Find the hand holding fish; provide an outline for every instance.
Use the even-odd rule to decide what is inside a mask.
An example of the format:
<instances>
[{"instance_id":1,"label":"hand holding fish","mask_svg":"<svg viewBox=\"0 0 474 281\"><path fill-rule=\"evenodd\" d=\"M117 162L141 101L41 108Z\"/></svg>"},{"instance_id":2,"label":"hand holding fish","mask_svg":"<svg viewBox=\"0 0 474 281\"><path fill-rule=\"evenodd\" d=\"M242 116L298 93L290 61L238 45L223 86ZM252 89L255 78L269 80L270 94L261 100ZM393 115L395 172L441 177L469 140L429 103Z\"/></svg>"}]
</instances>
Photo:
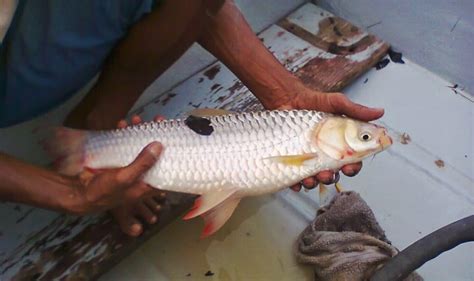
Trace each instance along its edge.
<instances>
[{"instance_id":1,"label":"hand holding fish","mask_svg":"<svg viewBox=\"0 0 474 281\"><path fill-rule=\"evenodd\" d=\"M370 108L353 102L342 93L325 93L312 90L305 86L301 82L297 81L296 83L292 83L296 90L285 92L285 98L273 99L265 106L270 109L300 109L315 110L342 115L363 121L370 121L375 120L383 116L384 110L380 108ZM339 175L333 171L323 171L312 177L307 178L300 183L290 187L295 191L301 190L301 186L310 189L315 187L320 182L326 184L335 183L338 179ZM351 177L358 174L362 167L362 162L345 165L341 169L342 173Z\"/></svg>"}]
</instances>

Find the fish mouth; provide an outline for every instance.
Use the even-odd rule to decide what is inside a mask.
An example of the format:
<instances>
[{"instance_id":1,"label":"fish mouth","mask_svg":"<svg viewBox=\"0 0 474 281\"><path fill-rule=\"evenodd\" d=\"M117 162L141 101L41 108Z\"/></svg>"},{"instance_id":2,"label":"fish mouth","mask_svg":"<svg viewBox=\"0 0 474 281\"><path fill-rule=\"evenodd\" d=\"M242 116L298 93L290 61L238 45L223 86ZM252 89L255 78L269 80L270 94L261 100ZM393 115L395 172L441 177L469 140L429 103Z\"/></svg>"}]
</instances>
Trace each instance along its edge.
<instances>
[{"instance_id":1,"label":"fish mouth","mask_svg":"<svg viewBox=\"0 0 474 281\"><path fill-rule=\"evenodd\" d=\"M385 130L383 134L379 139L379 144L381 145L382 149L383 150L392 145L393 143L393 142L392 138L388 135L386 131Z\"/></svg>"}]
</instances>

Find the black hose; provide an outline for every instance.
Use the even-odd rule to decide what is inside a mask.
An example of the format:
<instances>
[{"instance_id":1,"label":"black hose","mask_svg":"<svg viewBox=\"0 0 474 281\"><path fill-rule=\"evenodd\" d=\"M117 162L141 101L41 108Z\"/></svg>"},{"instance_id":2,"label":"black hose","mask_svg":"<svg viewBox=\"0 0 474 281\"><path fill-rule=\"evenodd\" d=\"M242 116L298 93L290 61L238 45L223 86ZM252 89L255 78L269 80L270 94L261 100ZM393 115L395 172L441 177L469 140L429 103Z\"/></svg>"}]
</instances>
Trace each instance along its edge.
<instances>
[{"instance_id":1,"label":"black hose","mask_svg":"<svg viewBox=\"0 0 474 281\"><path fill-rule=\"evenodd\" d=\"M372 276L371 281L396 281L405 279L411 273L428 261L436 257L442 253L451 249L465 242L474 241L474 215L471 215L441 228L417 241L402 251L390 260Z\"/></svg>"}]
</instances>

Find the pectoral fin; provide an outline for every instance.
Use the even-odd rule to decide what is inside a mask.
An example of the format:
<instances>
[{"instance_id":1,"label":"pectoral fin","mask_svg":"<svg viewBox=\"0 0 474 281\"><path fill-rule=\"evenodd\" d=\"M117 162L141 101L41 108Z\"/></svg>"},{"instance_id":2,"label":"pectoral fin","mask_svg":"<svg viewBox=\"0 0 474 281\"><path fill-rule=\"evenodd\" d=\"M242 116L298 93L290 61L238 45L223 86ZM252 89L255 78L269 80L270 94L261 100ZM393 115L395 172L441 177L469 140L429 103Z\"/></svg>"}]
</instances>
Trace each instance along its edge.
<instances>
[{"instance_id":1,"label":"pectoral fin","mask_svg":"<svg viewBox=\"0 0 474 281\"><path fill-rule=\"evenodd\" d=\"M302 166L306 163L304 162L318 158L317 154L313 153L309 153L307 154L297 155L277 156L268 158L266 158L271 160L285 165L298 166Z\"/></svg>"}]
</instances>

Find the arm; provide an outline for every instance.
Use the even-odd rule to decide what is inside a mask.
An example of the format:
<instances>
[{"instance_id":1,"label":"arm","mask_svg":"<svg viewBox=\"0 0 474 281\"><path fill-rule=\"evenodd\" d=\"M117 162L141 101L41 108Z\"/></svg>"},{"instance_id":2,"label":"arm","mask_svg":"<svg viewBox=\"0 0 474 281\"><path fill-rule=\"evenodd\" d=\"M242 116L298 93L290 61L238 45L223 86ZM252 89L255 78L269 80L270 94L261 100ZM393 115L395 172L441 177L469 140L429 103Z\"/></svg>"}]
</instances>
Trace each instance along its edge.
<instances>
[{"instance_id":1,"label":"arm","mask_svg":"<svg viewBox=\"0 0 474 281\"><path fill-rule=\"evenodd\" d=\"M0 199L12 202L22 203L53 210L71 213L80 213L78 207L81 200L77 193L77 189L70 187L74 185L71 179L66 178L47 170L22 162L0 152Z\"/></svg>"},{"instance_id":2,"label":"arm","mask_svg":"<svg viewBox=\"0 0 474 281\"><path fill-rule=\"evenodd\" d=\"M223 6L215 16L209 16L208 22L199 42L205 48L228 66L231 71L237 75L267 109L289 108L312 109L335 113L344 114L354 118L368 121L380 118L383 113L383 109L372 109L352 102L340 93L321 93L308 88L295 76L286 69L270 52L262 43L252 30L232 0L226 0Z\"/></svg>"},{"instance_id":3,"label":"arm","mask_svg":"<svg viewBox=\"0 0 474 281\"><path fill-rule=\"evenodd\" d=\"M84 214L106 210L116 206L126 201L135 200L151 190L151 188L139 180L142 174L152 167L161 152L161 145L152 143L143 150L133 163L126 167L119 169L113 169L93 177L65 177L48 170L37 167L20 161L0 152L0 200L27 204L42 208L74 214Z\"/></svg>"}]
</instances>

